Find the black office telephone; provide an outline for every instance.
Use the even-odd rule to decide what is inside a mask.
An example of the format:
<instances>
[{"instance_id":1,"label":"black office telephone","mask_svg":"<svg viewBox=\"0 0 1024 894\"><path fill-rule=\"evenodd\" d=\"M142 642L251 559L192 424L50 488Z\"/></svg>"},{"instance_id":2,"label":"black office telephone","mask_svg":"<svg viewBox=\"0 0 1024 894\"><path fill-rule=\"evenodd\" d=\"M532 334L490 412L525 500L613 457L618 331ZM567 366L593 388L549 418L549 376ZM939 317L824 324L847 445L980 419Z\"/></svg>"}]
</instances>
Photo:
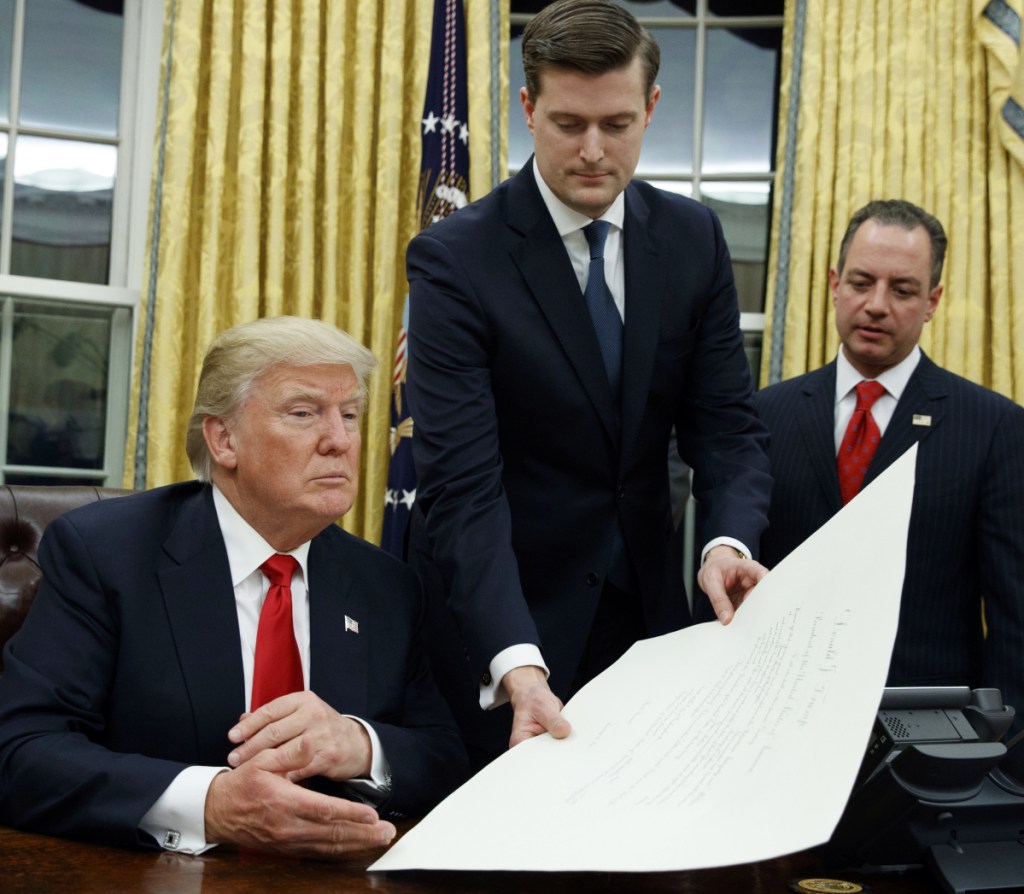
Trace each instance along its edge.
<instances>
[{"instance_id":1,"label":"black office telephone","mask_svg":"<svg viewBox=\"0 0 1024 894\"><path fill-rule=\"evenodd\" d=\"M826 849L831 857L862 869L892 870L917 865L928 866L944 889L955 894L1012 890L1024 891L1024 733L1005 743L1000 741L1012 722L1015 710L1003 704L999 690L962 687L886 688L852 795Z\"/></svg>"}]
</instances>

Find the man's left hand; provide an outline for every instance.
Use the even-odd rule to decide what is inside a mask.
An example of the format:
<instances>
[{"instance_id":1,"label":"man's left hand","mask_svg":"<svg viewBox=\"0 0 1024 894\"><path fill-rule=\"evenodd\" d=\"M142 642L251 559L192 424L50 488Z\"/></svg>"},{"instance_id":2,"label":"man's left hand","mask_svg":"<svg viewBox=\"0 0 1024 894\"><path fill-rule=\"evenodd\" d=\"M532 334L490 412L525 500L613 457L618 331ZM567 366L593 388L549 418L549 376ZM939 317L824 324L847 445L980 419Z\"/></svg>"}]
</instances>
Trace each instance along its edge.
<instances>
[{"instance_id":1,"label":"man's left hand","mask_svg":"<svg viewBox=\"0 0 1024 894\"><path fill-rule=\"evenodd\" d=\"M756 585L769 571L755 560L740 557L735 549L726 545L719 545L709 550L697 576L698 585L708 597L719 620L726 625L732 620L735 612Z\"/></svg>"},{"instance_id":2,"label":"man's left hand","mask_svg":"<svg viewBox=\"0 0 1024 894\"><path fill-rule=\"evenodd\" d=\"M243 714L238 724L229 731L227 738L238 746L228 756L229 765L236 768L265 749L277 748L298 738L305 738L310 760L304 768L288 772L288 778L294 782L314 776L321 776L337 781L370 776L372 753L369 735L360 723L337 712L311 691L303 691L282 696L264 705L252 713Z\"/></svg>"}]
</instances>

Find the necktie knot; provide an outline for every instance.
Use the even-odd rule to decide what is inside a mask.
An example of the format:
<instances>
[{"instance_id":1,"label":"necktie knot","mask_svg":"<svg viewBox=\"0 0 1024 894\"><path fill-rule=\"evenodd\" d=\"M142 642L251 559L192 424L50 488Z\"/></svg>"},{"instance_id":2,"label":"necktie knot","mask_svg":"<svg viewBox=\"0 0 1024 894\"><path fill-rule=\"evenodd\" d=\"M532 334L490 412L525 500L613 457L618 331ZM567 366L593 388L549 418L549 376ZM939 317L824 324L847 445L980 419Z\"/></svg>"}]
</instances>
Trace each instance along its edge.
<instances>
[{"instance_id":1,"label":"necktie knot","mask_svg":"<svg viewBox=\"0 0 1024 894\"><path fill-rule=\"evenodd\" d=\"M268 578L272 586L290 587L294 572L299 566L297 561L293 556L284 554L274 554L259 567Z\"/></svg>"},{"instance_id":2,"label":"necktie knot","mask_svg":"<svg viewBox=\"0 0 1024 894\"><path fill-rule=\"evenodd\" d=\"M595 220L583 228L583 232L587 240L590 251L590 261L602 259L604 255L604 249L610 227L610 222L603 220Z\"/></svg>"},{"instance_id":3,"label":"necktie knot","mask_svg":"<svg viewBox=\"0 0 1024 894\"><path fill-rule=\"evenodd\" d=\"M869 410L876 400L884 394L886 389L883 385L876 381L872 381L864 380L857 384L856 389L857 397L857 401L855 410L865 411Z\"/></svg>"}]
</instances>

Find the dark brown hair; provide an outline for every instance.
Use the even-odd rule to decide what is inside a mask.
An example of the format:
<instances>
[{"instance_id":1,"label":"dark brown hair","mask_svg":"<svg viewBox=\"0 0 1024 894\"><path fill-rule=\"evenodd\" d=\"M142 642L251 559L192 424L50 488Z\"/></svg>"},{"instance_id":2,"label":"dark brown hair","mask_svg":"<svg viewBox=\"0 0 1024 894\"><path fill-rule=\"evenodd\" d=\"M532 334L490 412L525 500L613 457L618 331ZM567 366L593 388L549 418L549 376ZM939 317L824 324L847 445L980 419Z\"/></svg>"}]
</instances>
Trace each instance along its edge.
<instances>
[{"instance_id":1,"label":"dark brown hair","mask_svg":"<svg viewBox=\"0 0 1024 894\"><path fill-rule=\"evenodd\" d=\"M527 92L532 103L540 93L541 75L546 68L568 68L588 74L602 74L628 66L638 55L644 70L645 96L649 102L660 65L660 48L652 36L629 11L606 0L559 0L541 10L525 27L522 40L523 65Z\"/></svg>"},{"instance_id":2,"label":"dark brown hair","mask_svg":"<svg viewBox=\"0 0 1024 894\"><path fill-rule=\"evenodd\" d=\"M934 289L940 282L947 245L947 238L943 227L937 218L910 202L898 199L872 201L855 213L849 223L840 247L837 272L842 273L850 246L857 231L864 222L874 219L879 225L890 226L897 226L909 231L921 226L925 229L930 239L932 260L930 289Z\"/></svg>"}]
</instances>

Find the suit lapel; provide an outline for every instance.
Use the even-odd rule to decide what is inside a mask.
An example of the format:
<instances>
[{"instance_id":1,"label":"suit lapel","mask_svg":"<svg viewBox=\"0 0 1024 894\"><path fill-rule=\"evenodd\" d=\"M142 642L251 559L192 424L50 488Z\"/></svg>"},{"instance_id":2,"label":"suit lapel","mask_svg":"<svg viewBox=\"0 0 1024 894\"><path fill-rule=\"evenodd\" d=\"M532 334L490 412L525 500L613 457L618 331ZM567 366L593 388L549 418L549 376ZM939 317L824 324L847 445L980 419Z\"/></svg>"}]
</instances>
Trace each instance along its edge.
<instances>
[{"instance_id":1,"label":"suit lapel","mask_svg":"<svg viewBox=\"0 0 1024 894\"><path fill-rule=\"evenodd\" d=\"M839 510L842 505L838 479L834 433L835 419L835 399L836 365L834 361L808 377L801 391L806 404L797 408L796 419L806 452L829 509L833 513Z\"/></svg>"},{"instance_id":2,"label":"suit lapel","mask_svg":"<svg viewBox=\"0 0 1024 894\"><path fill-rule=\"evenodd\" d=\"M212 488L205 487L183 502L173 529L164 544L164 555L157 574L181 669L200 730L209 730L210 740L199 742L200 754L224 754L227 747L226 733L245 708L240 636L229 565L212 498Z\"/></svg>"},{"instance_id":3,"label":"suit lapel","mask_svg":"<svg viewBox=\"0 0 1024 894\"><path fill-rule=\"evenodd\" d=\"M623 363L623 454L636 437L646 407L657 345L663 297L666 291L666 268L658 259L659 247L648 225L648 208L638 192L630 186L626 189L623 235L626 294Z\"/></svg>"},{"instance_id":4,"label":"suit lapel","mask_svg":"<svg viewBox=\"0 0 1024 894\"><path fill-rule=\"evenodd\" d=\"M511 255L578 377L610 436L617 444L619 440L617 414L597 338L576 277L560 236L544 204L535 182L531 163L523 168L508 187L508 225L523 237L511 248Z\"/></svg>"},{"instance_id":5,"label":"suit lapel","mask_svg":"<svg viewBox=\"0 0 1024 894\"><path fill-rule=\"evenodd\" d=\"M369 662L369 646L372 635L372 620L366 598L369 588L352 586L360 567L354 556L346 537L328 537L327 532L312 540L309 556L310 656L310 689L330 704L343 706L346 713L365 715L368 700Z\"/></svg>"},{"instance_id":6,"label":"suit lapel","mask_svg":"<svg viewBox=\"0 0 1024 894\"><path fill-rule=\"evenodd\" d=\"M924 353L909 380L865 476L865 487L915 443L925 440L940 426L943 420L948 392L938 368ZM929 424L921 424L926 417Z\"/></svg>"}]
</instances>

